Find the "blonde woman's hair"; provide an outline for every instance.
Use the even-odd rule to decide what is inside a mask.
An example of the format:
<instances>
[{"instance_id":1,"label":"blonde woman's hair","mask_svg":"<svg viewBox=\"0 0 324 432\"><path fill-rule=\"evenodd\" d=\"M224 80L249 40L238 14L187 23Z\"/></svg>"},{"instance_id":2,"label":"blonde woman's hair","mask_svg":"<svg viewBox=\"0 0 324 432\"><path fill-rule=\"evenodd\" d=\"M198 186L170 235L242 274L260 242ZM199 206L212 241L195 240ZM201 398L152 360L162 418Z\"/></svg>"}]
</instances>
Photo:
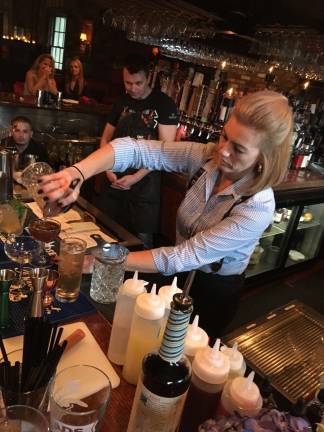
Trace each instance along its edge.
<instances>
[{"instance_id":1,"label":"blonde woman's hair","mask_svg":"<svg viewBox=\"0 0 324 432\"><path fill-rule=\"evenodd\" d=\"M50 76L50 78L54 78L55 66L55 62L53 57L49 54L45 53L46 54L41 54L41 55L37 57L33 64L31 68L31 70L35 70L33 71L38 72L40 65L45 59L49 59L51 62L52 72Z\"/></svg>"},{"instance_id":2,"label":"blonde woman's hair","mask_svg":"<svg viewBox=\"0 0 324 432\"><path fill-rule=\"evenodd\" d=\"M82 63L78 57L75 57L70 60L68 64L67 75L67 79L65 85L65 89L68 93L69 87L72 80L72 75L70 69L71 63L74 62L78 64L79 68L79 75L77 79L78 87L78 92L80 96L83 92L85 84L83 69L83 67Z\"/></svg>"},{"instance_id":3,"label":"blonde woman's hair","mask_svg":"<svg viewBox=\"0 0 324 432\"><path fill-rule=\"evenodd\" d=\"M260 154L255 169L255 175L246 192L253 194L266 188L275 186L282 182L287 171L292 142L293 122L293 113L288 103L288 99L281 94L273 91L266 90L249 94L240 99L234 108L232 114L238 121L246 126L251 127L261 135L260 144Z\"/></svg>"}]
</instances>

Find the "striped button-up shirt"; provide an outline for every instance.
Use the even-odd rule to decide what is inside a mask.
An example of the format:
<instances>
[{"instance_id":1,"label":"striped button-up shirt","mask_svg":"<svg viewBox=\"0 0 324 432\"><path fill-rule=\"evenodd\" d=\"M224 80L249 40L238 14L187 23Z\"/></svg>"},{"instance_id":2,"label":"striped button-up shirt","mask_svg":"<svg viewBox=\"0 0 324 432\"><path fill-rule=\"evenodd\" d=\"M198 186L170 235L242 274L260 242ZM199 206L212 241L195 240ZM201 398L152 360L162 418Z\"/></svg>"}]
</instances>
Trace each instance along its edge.
<instances>
[{"instance_id":1,"label":"striped button-up shirt","mask_svg":"<svg viewBox=\"0 0 324 432\"><path fill-rule=\"evenodd\" d=\"M223 264L217 273L223 275L233 275L243 273L248 264L251 255L262 234L272 221L275 204L272 188L268 188L257 193L246 200L234 206L229 215L224 218L225 213L241 198L239 190L251 178L246 176L237 181L219 193L214 194L213 189L219 174L212 157L217 145L213 143L204 144L189 142L180 142L172 143L157 141L134 140L128 137L114 140L112 144L115 151L115 162L112 170L123 171L130 167L139 168L143 167L148 169L187 173L189 179L203 166L204 170L195 183L188 189L184 199L179 208L177 216L177 238L175 246L162 247L152 250L153 258L157 268L160 272L166 275L197 269L208 273L213 272L211 264L223 259Z\"/></svg>"}]
</instances>

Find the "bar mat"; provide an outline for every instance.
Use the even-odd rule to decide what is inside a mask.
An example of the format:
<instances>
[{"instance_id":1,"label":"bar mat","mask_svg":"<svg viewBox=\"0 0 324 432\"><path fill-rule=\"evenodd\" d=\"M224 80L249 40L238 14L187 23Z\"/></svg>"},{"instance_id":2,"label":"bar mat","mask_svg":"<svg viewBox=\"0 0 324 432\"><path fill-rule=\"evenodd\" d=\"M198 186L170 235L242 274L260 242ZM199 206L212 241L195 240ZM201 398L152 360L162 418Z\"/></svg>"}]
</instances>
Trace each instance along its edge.
<instances>
[{"instance_id":1,"label":"bar mat","mask_svg":"<svg viewBox=\"0 0 324 432\"><path fill-rule=\"evenodd\" d=\"M223 338L225 342L231 346L237 342L248 365L261 376L267 376L274 388L291 403L295 403L301 397L307 400L312 398L319 383L319 379L324 369L324 316L299 301L295 300L270 312L267 316L261 317L254 322L240 328Z\"/></svg>"},{"instance_id":2,"label":"bar mat","mask_svg":"<svg viewBox=\"0 0 324 432\"><path fill-rule=\"evenodd\" d=\"M61 311L53 311L51 314L47 315L52 323L57 323L62 324L79 318L97 312L95 308L86 295L80 292L78 299L72 303L61 303L55 300L53 306L61 308ZM29 302L28 299L26 301L14 302L10 302L10 323L8 328L0 329L0 333L3 339L24 334L24 318L26 314Z\"/></svg>"}]
</instances>

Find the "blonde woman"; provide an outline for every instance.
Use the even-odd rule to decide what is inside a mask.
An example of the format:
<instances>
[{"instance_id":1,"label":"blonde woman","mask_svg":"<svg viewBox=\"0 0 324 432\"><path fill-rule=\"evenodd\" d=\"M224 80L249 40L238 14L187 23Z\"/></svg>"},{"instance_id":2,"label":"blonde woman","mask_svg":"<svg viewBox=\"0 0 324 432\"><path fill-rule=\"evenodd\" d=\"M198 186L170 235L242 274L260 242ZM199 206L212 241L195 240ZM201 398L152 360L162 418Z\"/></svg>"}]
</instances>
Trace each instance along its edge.
<instances>
[{"instance_id":1,"label":"blonde woman","mask_svg":"<svg viewBox=\"0 0 324 432\"><path fill-rule=\"evenodd\" d=\"M65 82L64 89L64 97L75 100L79 100L81 96L84 96L86 92L86 83L84 78L83 67L82 62L76 57L70 60L69 65L67 72L67 78Z\"/></svg>"},{"instance_id":2,"label":"blonde woman","mask_svg":"<svg viewBox=\"0 0 324 432\"><path fill-rule=\"evenodd\" d=\"M49 54L41 54L35 61L31 69L27 71L25 80L24 95L36 95L38 90L44 90L49 92L56 96L58 92L54 76L55 69L55 65L53 57Z\"/></svg>"},{"instance_id":3,"label":"blonde woman","mask_svg":"<svg viewBox=\"0 0 324 432\"><path fill-rule=\"evenodd\" d=\"M150 273L161 273L167 275L193 270L197 270L191 292L194 302L195 312L200 315L200 324L212 338L222 335L227 324L234 318L244 280L244 273L252 253L261 235L272 221L275 203L272 187L280 183L284 178L288 165L290 144L292 139L293 117L287 98L276 92L264 91L245 96L238 102L223 129L219 143L170 142L138 140L127 137L114 140L75 165L55 174L43 178L42 189L50 201L57 201L63 207L75 200L83 180L108 169L123 171L129 167L181 172L188 174L189 182L186 194L177 214L177 245L129 253L127 259L127 269ZM74 191L69 187L73 179L80 183Z\"/></svg>"}]
</instances>

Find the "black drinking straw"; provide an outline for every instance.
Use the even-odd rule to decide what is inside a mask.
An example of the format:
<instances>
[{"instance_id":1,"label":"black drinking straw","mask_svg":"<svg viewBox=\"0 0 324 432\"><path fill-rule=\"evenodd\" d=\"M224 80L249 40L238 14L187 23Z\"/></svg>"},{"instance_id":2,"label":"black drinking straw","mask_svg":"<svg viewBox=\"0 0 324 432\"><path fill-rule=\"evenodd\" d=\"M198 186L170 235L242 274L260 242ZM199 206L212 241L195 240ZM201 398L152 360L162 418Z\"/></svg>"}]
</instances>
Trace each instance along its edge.
<instances>
[{"instance_id":1,"label":"black drinking straw","mask_svg":"<svg viewBox=\"0 0 324 432\"><path fill-rule=\"evenodd\" d=\"M54 344L54 348L58 345L63 332L63 327L60 327L57 334Z\"/></svg>"},{"instance_id":2,"label":"black drinking straw","mask_svg":"<svg viewBox=\"0 0 324 432\"><path fill-rule=\"evenodd\" d=\"M0 347L3 359L6 362L8 362L8 358L5 348L2 337L1 336L0 334Z\"/></svg>"},{"instance_id":3,"label":"black drinking straw","mask_svg":"<svg viewBox=\"0 0 324 432\"><path fill-rule=\"evenodd\" d=\"M57 329L58 326L57 323L55 323L52 328L52 330L49 345L47 353L47 355L52 351L56 337Z\"/></svg>"},{"instance_id":4,"label":"black drinking straw","mask_svg":"<svg viewBox=\"0 0 324 432\"><path fill-rule=\"evenodd\" d=\"M186 297L188 296L193 282L194 278L196 274L196 270L191 270L193 271L190 271L185 281L185 283L183 289L183 296Z\"/></svg>"}]
</instances>

